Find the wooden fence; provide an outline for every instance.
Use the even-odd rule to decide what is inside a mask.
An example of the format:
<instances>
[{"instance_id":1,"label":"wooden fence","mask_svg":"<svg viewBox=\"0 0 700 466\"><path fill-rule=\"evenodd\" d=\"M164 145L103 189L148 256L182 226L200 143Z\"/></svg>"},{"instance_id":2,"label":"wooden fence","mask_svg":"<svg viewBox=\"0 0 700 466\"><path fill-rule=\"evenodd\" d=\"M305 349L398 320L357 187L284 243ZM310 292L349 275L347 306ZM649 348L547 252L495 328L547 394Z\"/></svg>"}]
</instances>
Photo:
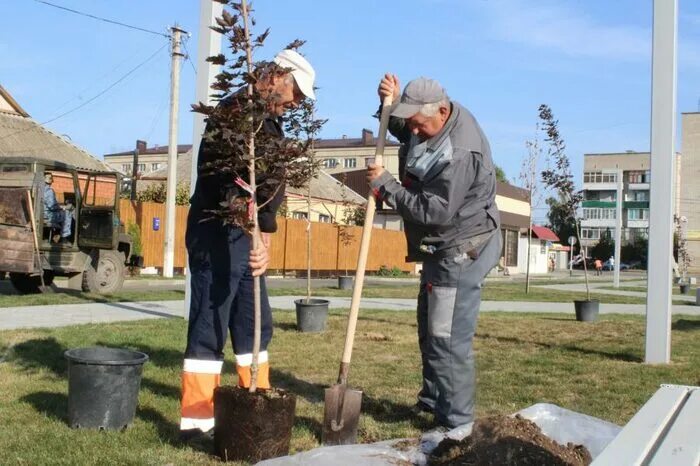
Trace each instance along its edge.
<instances>
[{"instance_id":1,"label":"wooden fence","mask_svg":"<svg viewBox=\"0 0 700 466\"><path fill-rule=\"evenodd\" d=\"M312 270L318 272L343 271L354 271L356 266L362 227L347 227L349 241L342 242L339 226L323 223L311 223L312 251ZM120 210L120 219L124 225L137 224L141 231L142 252L145 267L162 267L165 236L165 204L141 203L121 199ZM270 269L288 272L307 269L307 250L306 235L308 223L304 220L277 217L278 231L272 235ZM403 232L379 229L374 228L372 235L367 270L376 271L383 266L390 268L396 267L403 271L409 272L413 271L413 264L405 262L406 240ZM185 235L188 206L178 206L176 216L175 251L174 267L183 269L186 263L185 244Z\"/></svg>"}]
</instances>

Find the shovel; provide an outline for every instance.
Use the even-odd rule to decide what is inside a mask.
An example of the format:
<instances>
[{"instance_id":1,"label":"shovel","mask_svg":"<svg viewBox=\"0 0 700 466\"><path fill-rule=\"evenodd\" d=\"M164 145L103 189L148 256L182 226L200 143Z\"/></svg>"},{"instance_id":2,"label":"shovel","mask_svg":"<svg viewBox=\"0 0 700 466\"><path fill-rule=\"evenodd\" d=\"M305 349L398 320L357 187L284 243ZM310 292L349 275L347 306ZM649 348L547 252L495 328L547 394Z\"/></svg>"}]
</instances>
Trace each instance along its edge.
<instances>
[{"instance_id":1,"label":"shovel","mask_svg":"<svg viewBox=\"0 0 700 466\"><path fill-rule=\"evenodd\" d=\"M322 443L326 445L343 445L356 443L357 431L362 399L362 391L348 388L347 382L360 303L370 242L371 233L376 206L374 195L369 193L366 212L362 235L355 280L347 326L345 344L340 366L337 383L325 390L325 398L324 419L322 435ZM386 137L392 97L388 96L383 99L383 105L380 120L380 125L375 154L375 164L382 165L382 159Z\"/></svg>"},{"instance_id":2,"label":"shovel","mask_svg":"<svg viewBox=\"0 0 700 466\"><path fill-rule=\"evenodd\" d=\"M43 268L41 262L40 252L38 242L35 219L33 202L32 201L31 193L28 189L27 194L27 200L32 232L33 237L34 249L34 255L36 259L41 284L39 288L41 293L46 293L54 291L52 288L45 285Z\"/></svg>"}]
</instances>

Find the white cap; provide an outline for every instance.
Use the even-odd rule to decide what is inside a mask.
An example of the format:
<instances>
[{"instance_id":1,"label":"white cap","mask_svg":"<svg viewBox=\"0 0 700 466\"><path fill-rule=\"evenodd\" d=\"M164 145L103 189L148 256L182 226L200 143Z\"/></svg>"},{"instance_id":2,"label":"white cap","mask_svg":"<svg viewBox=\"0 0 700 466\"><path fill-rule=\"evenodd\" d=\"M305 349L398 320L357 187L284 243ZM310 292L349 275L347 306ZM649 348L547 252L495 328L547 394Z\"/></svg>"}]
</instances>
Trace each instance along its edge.
<instances>
[{"instance_id":1,"label":"white cap","mask_svg":"<svg viewBox=\"0 0 700 466\"><path fill-rule=\"evenodd\" d=\"M314 91L315 72L310 63L300 54L294 50L286 49L276 55L274 59L275 63L284 68L292 68L291 73L295 80L299 88L305 96L314 100L316 99Z\"/></svg>"}]
</instances>

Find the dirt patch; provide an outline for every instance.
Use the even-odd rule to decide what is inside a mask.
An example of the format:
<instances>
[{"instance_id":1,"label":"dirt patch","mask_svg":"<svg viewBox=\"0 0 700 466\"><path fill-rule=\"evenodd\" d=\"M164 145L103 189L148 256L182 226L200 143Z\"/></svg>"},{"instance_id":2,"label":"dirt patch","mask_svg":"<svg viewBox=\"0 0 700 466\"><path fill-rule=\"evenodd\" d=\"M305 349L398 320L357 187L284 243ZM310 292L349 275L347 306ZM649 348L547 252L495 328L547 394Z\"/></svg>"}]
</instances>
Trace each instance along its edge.
<instances>
[{"instance_id":1,"label":"dirt patch","mask_svg":"<svg viewBox=\"0 0 700 466\"><path fill-rule=\"evenodd\" d=\"M480 419L475 422L471 435L460 441L449 439L442 441L429 457L429 465L452 466L489 466L494 465L532 466L537 465L560 466L580 466L589 465L593 460L585 446L568 444L564 447L543 434L539 427L533 422L516 415L515 417L503 416L494 416Z\"/></svg>"},{"instance_id":2,"label":"dirt patch","mask_svg":"<svg viewBox=\"0 0 700 466\"><path fill-rule=\"evenodd\" d=\"M391 337L377 332L367 332L362 334L362 337L370 341L391 341L392 339Z\"/></svg>"},{"instance_id":3,"label":"dirt patch","mask_svg":"<svg viewBox=\"0 0 700 466\"><path fill-rule=\"evenodd\" d=\"M222 386L214 390L214 405L215 417L214 442L216 451L223 461L239 460L255 462L288 454L294 418L296 399L294 395L283 390L259 390L255 393L249 393L248 389L231 386Z\"/></svg>"},{"instance_id":4,"label":"dirt patch","mask_svg":"<svg viewBox=\"0 0 700 466\"><path fill-rule=\"evenodd\" d=\"M419 446L419 439L406 439L395 442L397 443L392 444L392 448L399 451L404 452L408 451L415 447Z\"/></svg>"}]
</instances>

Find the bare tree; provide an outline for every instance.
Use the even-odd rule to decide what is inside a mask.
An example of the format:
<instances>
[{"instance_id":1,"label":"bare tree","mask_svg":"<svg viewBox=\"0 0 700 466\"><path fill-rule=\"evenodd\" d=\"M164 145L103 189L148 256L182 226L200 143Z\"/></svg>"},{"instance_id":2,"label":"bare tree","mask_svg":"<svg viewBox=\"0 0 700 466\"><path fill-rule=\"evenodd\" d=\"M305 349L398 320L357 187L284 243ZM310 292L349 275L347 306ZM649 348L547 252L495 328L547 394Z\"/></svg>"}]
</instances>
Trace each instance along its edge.
<instances>
[{"instance_id":1,"label":"bare tree","mask_svg":"<svg viewBox=\"0 0 700 466\"><path fill-rule=\"evenodd\" d=\"M522 162L521 171L519 176L522 187L528 191L530 208L529 210L528 231L527 257L526 274L526 284L525 289L527 295L529 293L530 285L531 247L532 234L533 208L539 204L541 199L538 181L539 181L538 170L539 164L542 154L539 138L539 124L537 124L534 139L525 142L527 150L527 154Z\"/></svg>"}]
</instances>

